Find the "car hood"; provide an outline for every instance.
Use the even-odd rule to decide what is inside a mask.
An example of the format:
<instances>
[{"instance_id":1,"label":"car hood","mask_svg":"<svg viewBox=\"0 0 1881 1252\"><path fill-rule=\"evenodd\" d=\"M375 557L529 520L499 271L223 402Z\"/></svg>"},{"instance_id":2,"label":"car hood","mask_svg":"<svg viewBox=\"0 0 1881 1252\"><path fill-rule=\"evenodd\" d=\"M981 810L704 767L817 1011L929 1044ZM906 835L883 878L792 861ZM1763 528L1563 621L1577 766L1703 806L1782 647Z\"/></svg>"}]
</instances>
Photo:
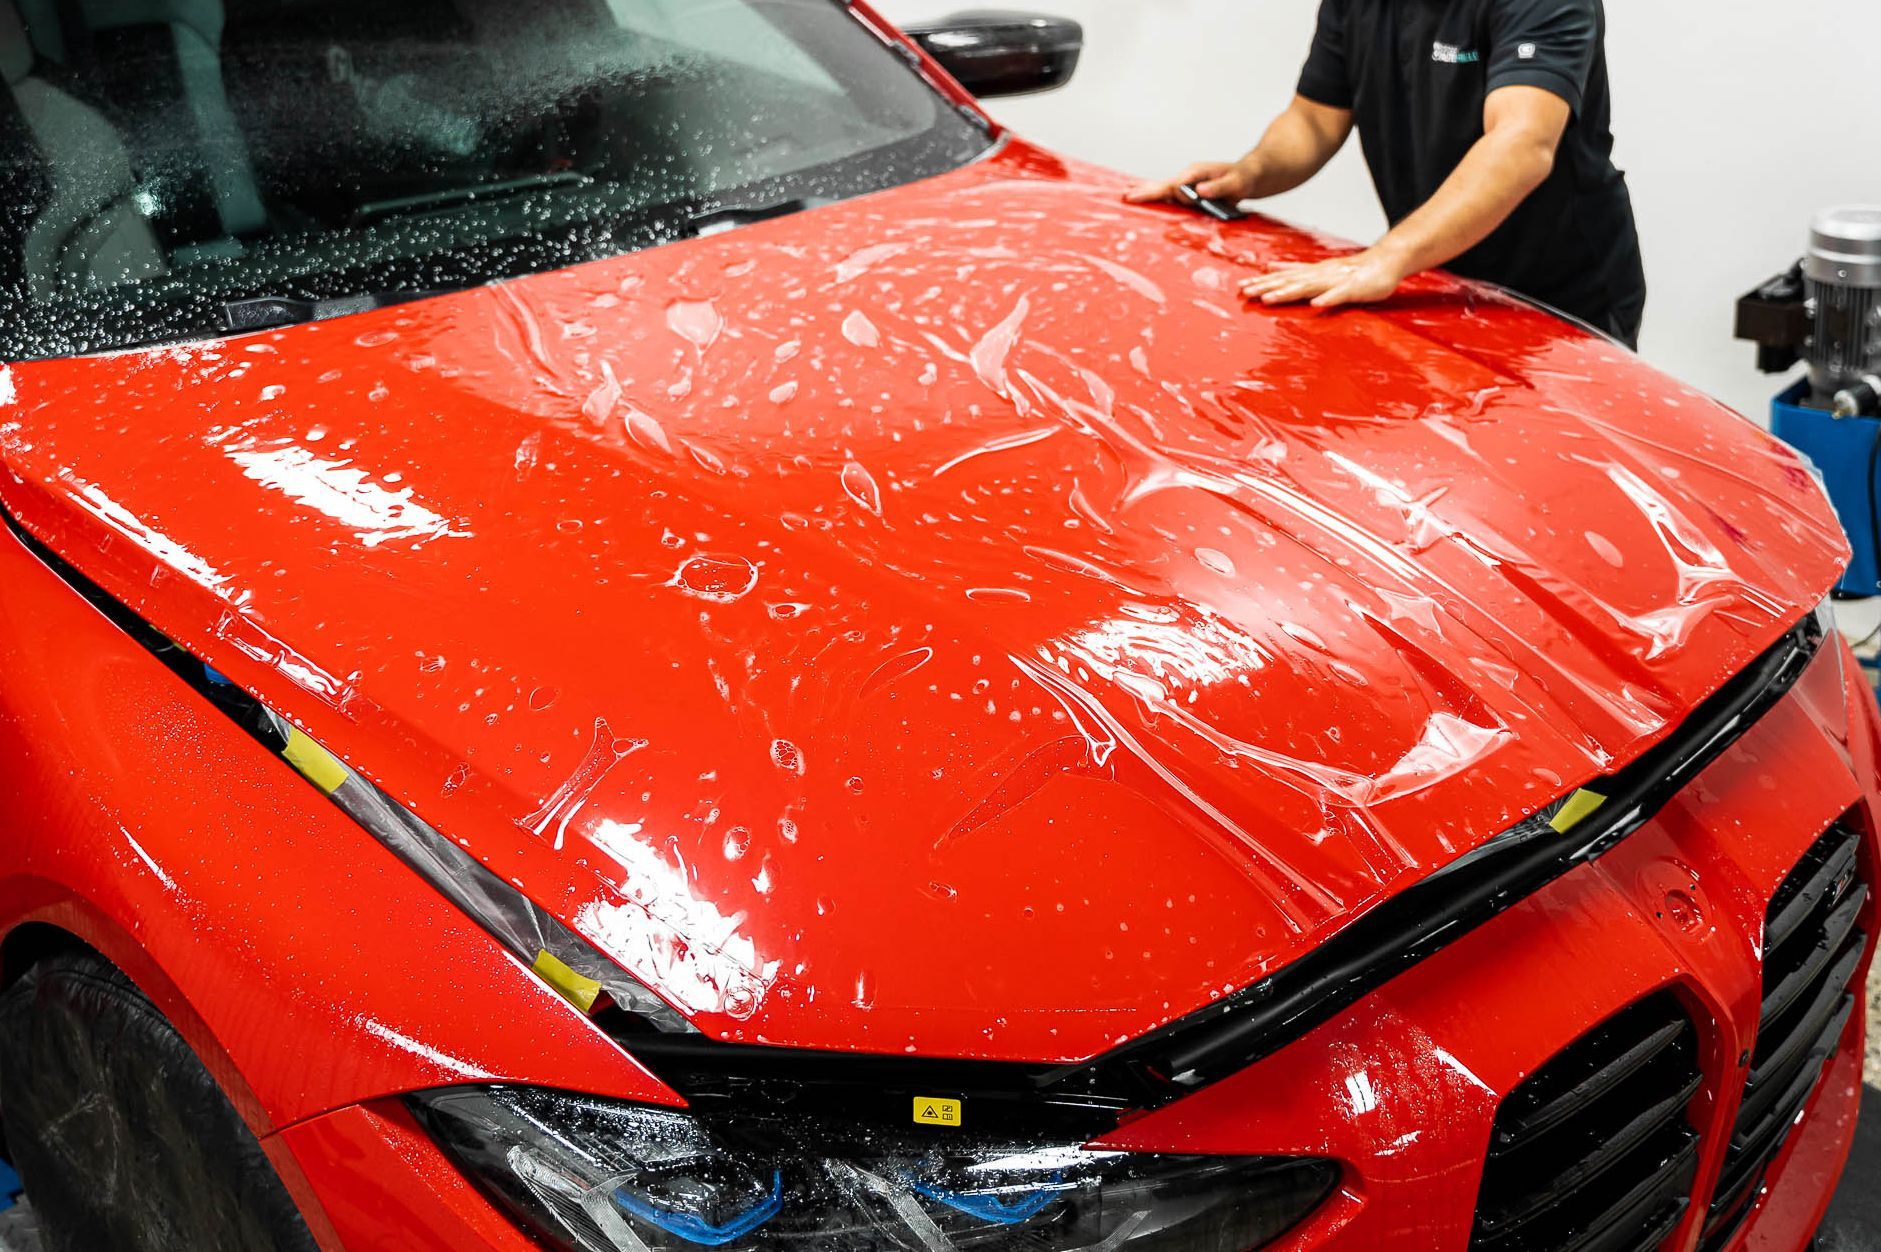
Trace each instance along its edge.
<instances>
[{"instance_id":1,"label":"car hood","mask_svg":"<svg viewBox=\"0 0 1881 1252\"><path fill-rule=\"evenodd\" d=\"M1049 1061L1083 1059L1248 984L1576 785L1637 755L1813 606L1845 555L1824 498L1794 456L1750 424L1599 339L1479 287L1427 276L1387 308L1325 315L1242 307L1233 285L1261 265L1323 256L1329 243L1263 219L1233 225L1118 203L1119 179L1014 144L979 166L888 193L695 241L380 312L203 345L16 366L0 376L4 501L25 526L150 621L288 715L721 1038L802 1047Z\"/></svg>"}]
</instances>

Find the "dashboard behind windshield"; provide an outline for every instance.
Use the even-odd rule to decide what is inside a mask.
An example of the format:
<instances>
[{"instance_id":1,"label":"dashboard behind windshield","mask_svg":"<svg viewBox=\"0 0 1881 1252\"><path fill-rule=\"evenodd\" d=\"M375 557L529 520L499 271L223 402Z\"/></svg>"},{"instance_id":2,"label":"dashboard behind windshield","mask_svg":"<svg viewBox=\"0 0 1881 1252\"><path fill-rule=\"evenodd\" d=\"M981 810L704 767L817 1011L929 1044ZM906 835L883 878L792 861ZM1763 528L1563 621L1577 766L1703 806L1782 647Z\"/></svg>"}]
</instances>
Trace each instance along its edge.
<instances>
[{"instance_id":1,"label":"dashboard behind windshield","mask_svg":"<svg viewBox=\"0 0 1881 1252\"><path fill-rule=\"evenodd\" d=\"M681 238L700 217L745 210L756 216L852 196L951 169L984 151L989 139L836 0L182 0L0 0L0 307L0 357L19 360L221 335L256 317L359 307L551 269Z\"/></svg>"}]
</instances>

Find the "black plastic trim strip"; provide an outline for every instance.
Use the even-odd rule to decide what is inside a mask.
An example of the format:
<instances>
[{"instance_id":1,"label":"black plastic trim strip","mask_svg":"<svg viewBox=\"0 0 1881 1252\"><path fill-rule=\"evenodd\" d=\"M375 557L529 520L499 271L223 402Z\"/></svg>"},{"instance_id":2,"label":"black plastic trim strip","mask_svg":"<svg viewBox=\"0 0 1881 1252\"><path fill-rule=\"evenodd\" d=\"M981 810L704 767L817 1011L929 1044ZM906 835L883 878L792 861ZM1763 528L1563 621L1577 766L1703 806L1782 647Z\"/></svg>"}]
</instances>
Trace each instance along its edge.
<instances>
[{"instance_id":1,"label":"black plastic trim strip","mask_svg":"<svg viewBox=\"0 0 1881 1252\"><path fill-rule=\"evenodd\" d=\"M1768 1093L1789 1084L1795 1075L1819 1071L1839 1040L1856 998L1847 981L1859 963L1862 953L1857 949L1838 962L1835 972L1841 976L1839 983L1831 983L1812 1005L1806 1018L1764 1064L1755 1067L1746 1085L1744 1112L1749 1119L1759 1119L1774 1100Z\"/></svg>"},{"instance_id":2,"label":"black plastic trim strip","mask_svg":"<svg viewBox=\"0 0 1881 1252\"><path fill-rule=\"evenodd\" d=\"M1833 848L1813 872L1807 882L1801 885L1766 926L1764 947L1766 955L1783 946L1814 912L1828 894L1844 877L1856 871L1860 837L1851 829L1846 834L1844 841Z\"/></svg>"},{"instance_id":3,"label":"black plastic trim strip","mask_svg":"<svg viewBox=\"0 0 1881 1252\"><path fill-rule=\"evenodd\" d=\"M1699 1252L1718 1252L1733 1241L1746 1223L1762 1188L1762 1174L1754 1173L1745 1181L1759 1184L1741 1191L1731 1203L1735 1206L1727 1212L1715 1208L1708 1216L1704 1235L1699 1247Z\"/></svg>"},{"instance_id":4,"label":"black plastic trim strip","mask_svg":"<svg viewBox=\"0 0 1881 1252\"><path fill-rule=\"evenodd\" d=\"M1688 1020L1667 1023L1626 1048L1618 1057L1603 1061L1585 1079L1540 1106L1511 1116L1506 1103L1498 1118L1488 1155L1492 1160L1518 1153L1529 1143L1542 1138L1583 1111L1602 1102L1620 1086L1642 1072L1674 1048L1692 1048L1693 1030Z\"/></svg>"},{"instance_id":5,"label":"black plastic trim strip","mask_svg":"<svg viewBox=\"0 0 1881 1252\"><path fill-rule=\"evenodd\" d=\"M1811 945L1808 953L1796 969L1786 976L1764 997L1759 1019L1764 1022L1775 1022L1797 1003L1807 989L1819 982L1853 935L1858 936L1855 945L1859 950L1865 937L1856 929L1868 901L1869 890L1863 884L1837 906L1822 923L1821 933Z\"/></svg>"},{"instance_id":6,"label":"black plastic trim strip","mask_svg":"<svg viewBox=\"0 0 1881 1252\"><path fill-rule=\"evenodd\" d=\"M1588 1153L1548 1175L1546 1186L1523 1197L1520 1201L1495 1210L1478 1210L1478 1227L1486 1238L1493 1239L1524 1229L1563 1206L1585 1202L1584 1190L1601 1181L1609 1172L1653 1144L1656 1139L1696 1140L1698 1136L1681 1121L1681 1115L1703 1085L1703 1074L1695 1071L1676 1089L1640 1109Z\"/></svg>"},{"instance_id":7,"label":"black plastic trim strip","mask_svg":"<svg viewBox=\"0 0 1881 1252\"><path fill-rule=\"evenodd\" d=\"M1568 1250L1568 1252L1604 1252L1605 1247L1625 1248L1632 1252L1655 1252L1679 1225L1691 1204L1690 1195L1681 1195L1667 1206L1665 1213L1640 1236L1633 1239L1630 1243L1615 1239L1602 1244L1585 1244ZM1689 1173L1682 1184L1688 1191L1696 1176L1696 1151Z\"/></svg>"},{"instance_id":8,"label":"black plastic trim strip","mask_svg":"<svg viewBox=\"0 0 1881 1252\"><path fill-rule=\"evenodd\" d=\"M1583 1234L1563 1248L1561 1252L1594 1252L1606 1248L1623 1248L1636 1252L1657 1248L1689 1207L1691 1186L1696 1177L1701 1138L1690 1130L1675 1156L1652 1173L1624 1197L1594 1220ZM1484 1245L1475 1252L1486 1252L1489 1245ZM1640 1223L1650 1223L1641 1234Z\"/></svg>"}]
</instances>

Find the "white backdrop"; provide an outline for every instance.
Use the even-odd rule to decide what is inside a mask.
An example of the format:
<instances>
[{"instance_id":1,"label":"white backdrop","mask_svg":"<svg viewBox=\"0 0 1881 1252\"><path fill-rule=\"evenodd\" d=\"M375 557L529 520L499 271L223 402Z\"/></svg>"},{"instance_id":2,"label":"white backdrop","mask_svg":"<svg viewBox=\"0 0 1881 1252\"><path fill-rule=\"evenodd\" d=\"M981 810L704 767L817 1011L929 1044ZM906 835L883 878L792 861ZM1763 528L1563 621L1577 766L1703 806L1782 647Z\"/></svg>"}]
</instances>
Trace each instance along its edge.
<instances>
[{"instance_id":1,"label":"white backdrop","mask_svg":"<svg viewBox=\"0 0 1881 1252\"><path fill-rule=\"evenodd\" d=\"M1881 46L1881 0L1609 0L1609 52L1614 81L1617 158L1629 177L1640 220L1651 292L1642 351L1650 360L1761 419L1778 383L1755 372L1753 348L1730 339L1734 299L1800 255L1813 211L1839 202L1881 202L1881 76L1872 67ZM1076 81L1053 95L991 102L995 114L1025 135L1067 153L1136 173L1172 172L1190 159L1239 156L1290 96L1311 35L1318 0L1020 0L1017 4L1078 18L1087 26L1087 51ZM1384 225L1354 142L1316 183L1270 204L1276 214L1369 243ZM973 6L966 0L877 0L886 17L903 22Z\"/></svg>"}]
</instances>

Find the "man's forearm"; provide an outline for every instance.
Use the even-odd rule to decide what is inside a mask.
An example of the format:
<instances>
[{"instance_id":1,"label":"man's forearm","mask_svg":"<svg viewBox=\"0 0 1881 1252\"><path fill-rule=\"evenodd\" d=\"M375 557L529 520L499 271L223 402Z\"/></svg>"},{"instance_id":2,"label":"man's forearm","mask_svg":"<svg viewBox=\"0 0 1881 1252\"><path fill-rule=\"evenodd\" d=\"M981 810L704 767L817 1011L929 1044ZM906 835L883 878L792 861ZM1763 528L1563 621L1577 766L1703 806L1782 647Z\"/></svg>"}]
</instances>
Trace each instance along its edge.
<instances>
[{"instance_id":1,"label":"man's forearm","mask_svg":"<svg viewBox=\"0 0 1881 1252\"><path fill-rule=\"evenodd\" d=\"M1182 187L1192 187L1209 199L1234 200L1261 198L1296 188L1317 173L1342 147L1353 127L1353 113L1296 96L1289 108L1269 128L1260 145L1236 162L1203 162L1192 164L1173 178L1141 183L1125 194L1125 201L1138 204L1178 200Z\"/></svg>"},{"instance_id":2,"label":"man's forearm","mask_svg":"<svg viewBox=\"0 0 1881 1252\"><path fill-rule=\"evenodd\" d=\"M1275 305L1306 300L1321 308L1388 299L1410 275L1448 264L1487 238L1548 178L1572 112L1566 97L1538 88L1518 84L1491 91L1485 107L1484 134L1433 197L1368 250L1304 266L1278 268L1244 281L1240 289L1244 297Z\"/></svg>"},{"instance_id":3,"label":"man's forearm","mask_svg":"<svg viewBox=\"0 0 1881 1252\"><path fill-rule=\"evenodd\" d=\"M1240 165L1247 179L1247 198L1265 198L1296 189L1318 174L1346 142L1352 127L1351 112L1319 105L1300 97L1272 123L1257 146L1241 159Z\"/></svg>"},{"instance_id":4,"label":"man's forearm","mask_svg":"<svg viewBox=\"0 0 1881 1252\"><path fill-rule=\"evenodd\" d=\"M1527 133L1501 134L1492 132L1476 143L1456 170L1428 202L1388 233L1374 249L1391 260L1406 275L1444 266L1484 241L1547 179L1553 167L1557 147L1546 138Z\"/></svg>"}]
</instances>

